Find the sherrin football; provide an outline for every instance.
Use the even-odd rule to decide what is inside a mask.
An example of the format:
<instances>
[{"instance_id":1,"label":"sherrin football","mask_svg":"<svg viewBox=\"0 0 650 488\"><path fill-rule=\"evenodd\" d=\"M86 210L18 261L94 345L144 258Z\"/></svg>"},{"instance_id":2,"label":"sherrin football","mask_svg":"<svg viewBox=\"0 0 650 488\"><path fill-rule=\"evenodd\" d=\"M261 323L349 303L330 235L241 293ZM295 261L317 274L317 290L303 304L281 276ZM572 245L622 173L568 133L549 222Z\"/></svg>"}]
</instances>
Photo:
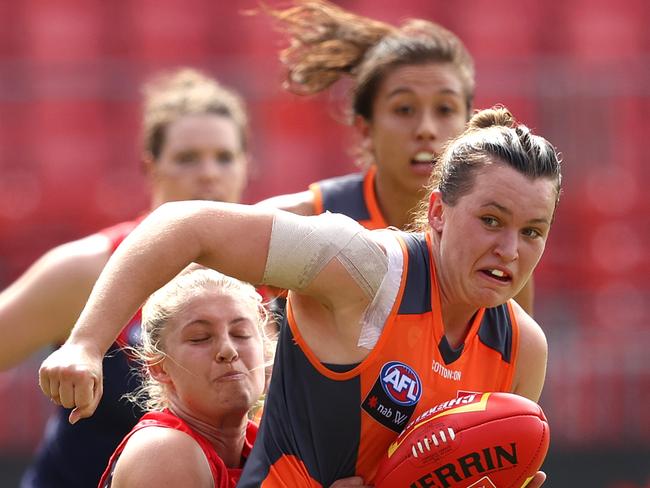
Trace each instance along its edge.
<instances>
[{"instance_id":1,"label":"sherrin football","mask_svg":"<svg viewBox=\"0 0 650 488\"><path fill-rule=\"evenodd\" d=\"M378 488L523 488L539 469L547 453L550 438L548 422L541 408L535 402L514 394L493 392L471 394L450 400L429 409L410 422L389 448L377 471L374 484Z\"/></svg>"}]
</instances>

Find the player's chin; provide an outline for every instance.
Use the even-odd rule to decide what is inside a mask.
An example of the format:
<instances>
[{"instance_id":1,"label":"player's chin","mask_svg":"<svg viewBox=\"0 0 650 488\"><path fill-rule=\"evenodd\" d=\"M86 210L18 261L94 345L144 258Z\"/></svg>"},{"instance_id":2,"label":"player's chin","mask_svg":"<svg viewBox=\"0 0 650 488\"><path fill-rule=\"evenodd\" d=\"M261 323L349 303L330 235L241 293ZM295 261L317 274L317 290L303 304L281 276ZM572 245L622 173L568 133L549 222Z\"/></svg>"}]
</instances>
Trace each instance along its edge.
<instances>
[{"instance_id":1,"label":"player's chin","mask_svg":"<svg viewBox=\"0 0 650 488\"><path fill-rule=\"evenodd\" d=\"M256 403L263 393L264 387L264 382L250 381L251 380L237 384L232 384L227 392L224 390L223 392L228 401L234 404L245 405L252 405Z\"/></svg>"},{"instance_id":2,"label":"player's chin","mask_svg":"<svg viewBox=\"0 0 650 488\"><path fill-rule=\"evenodd\" d=\"M473 300L473 304L479 308L493 308L505 303L515 295L514 291L510 289L508 290L498 289L500 290L481 290L474 295Z\"/></svg>"},{"instance_id":3,"label":"player's chin","mask_svg":"<svg viewBox=\"0 0 650 488\"><path fill-rule=\"evenodd\" d=\"M250 391L242 392L244 391L232 391L226 392L224 391L219 397L215 403L215 404L220 406L219 410L229 413L235 413L248 412L257 402L261 395L256 396L252 395Z\"/></svg>"}]
</instances>

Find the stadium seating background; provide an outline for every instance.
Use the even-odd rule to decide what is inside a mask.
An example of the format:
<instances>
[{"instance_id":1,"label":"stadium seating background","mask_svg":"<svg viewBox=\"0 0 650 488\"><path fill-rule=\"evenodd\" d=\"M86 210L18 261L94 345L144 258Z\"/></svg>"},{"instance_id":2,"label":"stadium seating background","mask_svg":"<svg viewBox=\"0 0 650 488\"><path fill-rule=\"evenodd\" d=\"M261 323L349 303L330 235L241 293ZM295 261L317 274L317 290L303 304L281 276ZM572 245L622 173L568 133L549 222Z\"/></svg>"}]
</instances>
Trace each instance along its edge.
<instances>
[{"instance_id":1,"label":"stadium seating background","mask_svg":"<svg viewBox=\"0 0 650 488\"><path fill-rule=\"evenodd\" d=\"M576 486L627 488L650 486L650 373L648 316L650 312L650 195L646 190L650 165L645 139L650 133L650 8L644 0L566 0L558 3L529 0L338 0L339 5L392 23L412 16L434 19L459 34L474 55L477 67L477 108L503 102L524 122L556 143L564 158L564 192L547 250L536 275L537 317L546 330L550 346L548 377L541 403L552 422L552 450L546 464L550 488ZM300 98L283 92L277 52L284 44L264 16L243 16L240 11L256 6L254 0L62 0L4 0L0 2L0 288L4 288L48 248L133 216L146 209L147 197L139 164L140 84L155 72L187 65L200 68L246 95L252 119L252 152L257 169L246 196L247 203L285 192L299 191L315 180L351 171L352 131L341 124L346 90L342 87L320 97ZM49 406L36 389L36 370L45 350L23 365L0 375L0 486L10 486L37 444Z\"/></svg>"}]
</instances>

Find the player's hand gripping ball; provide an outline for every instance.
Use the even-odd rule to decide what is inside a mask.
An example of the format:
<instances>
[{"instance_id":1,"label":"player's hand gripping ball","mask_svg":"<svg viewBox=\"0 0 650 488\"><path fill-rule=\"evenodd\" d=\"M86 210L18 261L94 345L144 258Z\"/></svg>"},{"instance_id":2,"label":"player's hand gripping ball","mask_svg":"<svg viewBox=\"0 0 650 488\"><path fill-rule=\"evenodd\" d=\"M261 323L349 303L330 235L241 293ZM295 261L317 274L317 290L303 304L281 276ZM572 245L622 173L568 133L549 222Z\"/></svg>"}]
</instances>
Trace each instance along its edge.
<instances>
[{"instance_id":1,"label":"player's hand gripping ball","mask_svg":"<svg viewBox=\"0 0 650 488\"><path fill-rule=\"evenodd\" d=\"M527 484L540 467L546 455L549 444L549 425L541 408L534 402L518 395L507 393L472 394L451 400L429 409L411 422L390 446L386 455L380 464L375 479L375 488L522 488Z\"/></svg>"}]
</instances>

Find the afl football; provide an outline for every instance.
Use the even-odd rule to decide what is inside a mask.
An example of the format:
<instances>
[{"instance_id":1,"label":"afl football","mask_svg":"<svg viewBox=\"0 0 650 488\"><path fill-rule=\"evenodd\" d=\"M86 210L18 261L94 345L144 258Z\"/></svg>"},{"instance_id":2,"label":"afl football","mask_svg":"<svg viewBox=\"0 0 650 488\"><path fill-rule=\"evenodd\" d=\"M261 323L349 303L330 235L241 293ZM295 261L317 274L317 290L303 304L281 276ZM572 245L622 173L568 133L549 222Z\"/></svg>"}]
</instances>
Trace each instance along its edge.
<instances>
[{"instance_id":1,"label":"afl football","mask_svg":"<svg viewBox=\"0 0 650 488\"><path fill-rule=\"evenodd\" d=\"M533 401L512 393L489 392L468 394L429 408L412 421L407 426L389 448L377 471L374 484L377 488L523 488L541 467L549 446L549 425L541 407Z\"/></svg>"}]
</instances>

